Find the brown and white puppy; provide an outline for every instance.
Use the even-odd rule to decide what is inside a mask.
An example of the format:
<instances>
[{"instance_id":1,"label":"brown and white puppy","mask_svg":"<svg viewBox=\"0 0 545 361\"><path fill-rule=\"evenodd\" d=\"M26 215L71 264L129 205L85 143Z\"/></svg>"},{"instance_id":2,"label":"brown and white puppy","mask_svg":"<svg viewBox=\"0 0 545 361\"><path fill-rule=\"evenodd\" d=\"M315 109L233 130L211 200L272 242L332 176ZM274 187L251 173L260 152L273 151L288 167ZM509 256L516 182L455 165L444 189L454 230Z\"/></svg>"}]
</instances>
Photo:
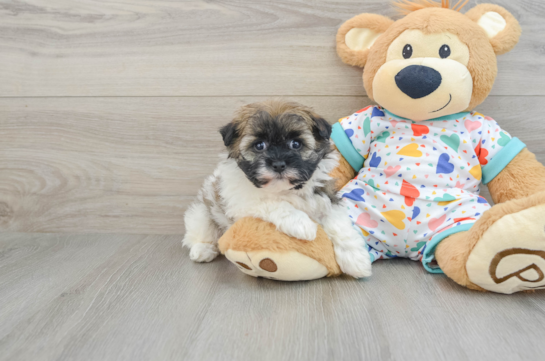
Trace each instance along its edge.
<instances>
[{"instance_id":1,"label":"brown and white puppy","mask_svg":"<svg viewBox=\"0 0 545 361\"><path fill-rule=\"evenodd\" d=\"M337 165L339 156L330 142L331 126L309 108L296 103L273 100L265 102L246 105L237 112L233 121L220 130L229 155L221 160L213 175L207 178L197 200L188 210L185 217L186 233L183 244L191 249L189 258L198 262L209 262L218 255L217 242L221 235L236 221L245 217L256 217L274 224L281 231L295 238L310 241L315 240L318 223L322 226L334 244L337 261L343 272L358 278L369 276L371 272L371 263L366 244L359 230L354 227L334 190L334 181L329 174Z\"/></svg>"}]
</instances>

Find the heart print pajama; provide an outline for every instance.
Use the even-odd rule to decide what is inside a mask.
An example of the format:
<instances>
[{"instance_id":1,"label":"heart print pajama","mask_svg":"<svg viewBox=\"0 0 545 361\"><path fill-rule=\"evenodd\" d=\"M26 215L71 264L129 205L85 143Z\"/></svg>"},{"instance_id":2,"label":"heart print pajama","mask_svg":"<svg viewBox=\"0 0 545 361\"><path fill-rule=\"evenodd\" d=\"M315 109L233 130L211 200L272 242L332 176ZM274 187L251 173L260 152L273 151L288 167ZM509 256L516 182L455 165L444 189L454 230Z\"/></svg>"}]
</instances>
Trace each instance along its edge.
<instances>
[{"instance_id":1,"label":"heart print pajama","mask_svg":"<svg viewBox=\"0 0 545 361\"><path fill-rule=\"evenodd\" d=\"M343 156L359 174L339 192L353 222L361 231L373 260L403 257L422 262L425 268L432 273L442 273L434 261L434 251L438 243L449 235L468 230L490 206L479 194L481 183L488 184L525 146L519 139L513 138L492 119L476 112L465 112L421 122L416 122L399 117L378 106L370 106L340 120L333 127L332 139Z\"/></svg>"}]
</instances>

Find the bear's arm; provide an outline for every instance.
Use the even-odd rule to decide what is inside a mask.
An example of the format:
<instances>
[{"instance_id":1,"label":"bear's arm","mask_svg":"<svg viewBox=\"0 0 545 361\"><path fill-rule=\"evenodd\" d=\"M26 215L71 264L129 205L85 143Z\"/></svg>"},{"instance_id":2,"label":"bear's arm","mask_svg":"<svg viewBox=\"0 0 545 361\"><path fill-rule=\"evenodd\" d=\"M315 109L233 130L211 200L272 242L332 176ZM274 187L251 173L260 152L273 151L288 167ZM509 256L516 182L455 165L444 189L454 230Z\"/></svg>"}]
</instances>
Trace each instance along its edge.
<instances>
[{"instance_id":1,"label":"bear's arm","mask_svg":"<svg viewBox=\"0 0 545 361\"><path fill-rule=\"evenodd\" d=\"M347 183L357 175L357 173L352 167L349 163L341 154L338 150L336 146L334 146L335 151L339 152L339 165L329 174L332 178L336 179L335 186L337 192L344 187Z\"/></svg>"},{"instance_id":2,"label":"bear's arm","mask_svg":"<svg viewBox=\"0 0 545 361\"><path fill-rule=\"evenodd\" d=\"M491 181L488 184L489 190L495 203L502 203L514 199L524 198L540 192L545 192L545 167L536 159L535 155L525 148Z\"/></svg>"},{"instance_id":3,"label":"bear's arm","mask_svg":"<svg viewBox=\"0 0 545 361\"><path fill-rule=\"evenodd\" d=\"M375 106L369 106L349 116L342 118L336 123L332 127L331 139L334 143L333 148L338 152L340 157L338 166L329 174L336 180L335 187L337 191L341 189L352 179L358 174L369 154L370 146L372 142L372 132L373 122L371 119L376 112L376 116L384 116L384 113ZM359 146L355 148L352 142L352 137L357 138Z\"/></svg>"}]
</instances>

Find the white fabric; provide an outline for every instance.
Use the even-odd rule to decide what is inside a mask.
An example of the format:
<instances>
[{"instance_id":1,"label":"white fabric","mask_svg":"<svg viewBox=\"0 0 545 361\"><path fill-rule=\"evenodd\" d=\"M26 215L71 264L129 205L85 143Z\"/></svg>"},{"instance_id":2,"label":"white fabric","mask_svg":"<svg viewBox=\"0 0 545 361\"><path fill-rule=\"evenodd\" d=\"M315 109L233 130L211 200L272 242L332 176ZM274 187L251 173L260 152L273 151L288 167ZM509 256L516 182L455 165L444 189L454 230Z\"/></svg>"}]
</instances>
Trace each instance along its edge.
<instances>
[{"instance_id":1,"label":"white fabric","mask_svg":"<svg viewBox=\"0 0 545 361\"><path fill-rule=\"evenodd\" d=\"M489 38L493 38L499 33L504 30L507 24L505 19L498 13L494 12L487 12L479 19L478 24L480 26L484 29L487 34Z\"/></svg>"},{"instance_id":2,"label":"white fabric","mask_svg":"<svg viewBox=\"0 0 545 361\"><path fill-rule=\"evenodd\" d=\"M373 31L369 29L361 28L352 28L345 36L345 42L348 47L352 50L365 50L370 48L381 34Z\"/></svg>"}]
</instances>

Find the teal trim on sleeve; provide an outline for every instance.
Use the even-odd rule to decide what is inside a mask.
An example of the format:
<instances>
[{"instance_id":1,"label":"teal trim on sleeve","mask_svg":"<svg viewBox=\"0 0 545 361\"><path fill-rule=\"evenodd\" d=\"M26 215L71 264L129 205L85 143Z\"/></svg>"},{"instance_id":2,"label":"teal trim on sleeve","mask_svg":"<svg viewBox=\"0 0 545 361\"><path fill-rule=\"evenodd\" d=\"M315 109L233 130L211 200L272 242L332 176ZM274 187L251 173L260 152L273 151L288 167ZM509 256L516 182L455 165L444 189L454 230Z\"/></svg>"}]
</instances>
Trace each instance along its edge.
<instances>
[{"instance_id":1,"label":"teal trim on sleeve","mask_svg":"<svg viewBox=\"0 0 545 361\"><path fill-rule=\"evenodd\" d=\"M444 273L437 265L437 268L432 268L429 264L435 260L435 250L438 244L447 237L460 232L467 231L472 227L474 223L470 223L468 224L464 224L459 226L455 226L445 231L438 234L427 244L423 254L422 263L424 267L428 272L437 274Z\"/></svg>"},{"instance_id":2,"label":"teal trim on sleeve","mask_svg":"<svg viewBox=\"0 0 545 361\"><path fill-rule=\"evenodd\" d=\"M482 168L482 180L483 184L487 184L491 181L527 146L521 141L515 137L497 153L489 163Z\"/></svg>"},{"instance_id":3,"label":"teal trim on sleeve","mask_svg":"<svg viewBox=\"0 0 545 361\"><path fill-rule=\"evenodd\" d=\"M363 167L364 162L364 158L361 154L357 152L348 136L346 134L341 124L338 122L333 125L332 130L331 138L334 142L337 148L342 155L354 169L355 171L359 172Z\"/></svg>"}]
</instances>

